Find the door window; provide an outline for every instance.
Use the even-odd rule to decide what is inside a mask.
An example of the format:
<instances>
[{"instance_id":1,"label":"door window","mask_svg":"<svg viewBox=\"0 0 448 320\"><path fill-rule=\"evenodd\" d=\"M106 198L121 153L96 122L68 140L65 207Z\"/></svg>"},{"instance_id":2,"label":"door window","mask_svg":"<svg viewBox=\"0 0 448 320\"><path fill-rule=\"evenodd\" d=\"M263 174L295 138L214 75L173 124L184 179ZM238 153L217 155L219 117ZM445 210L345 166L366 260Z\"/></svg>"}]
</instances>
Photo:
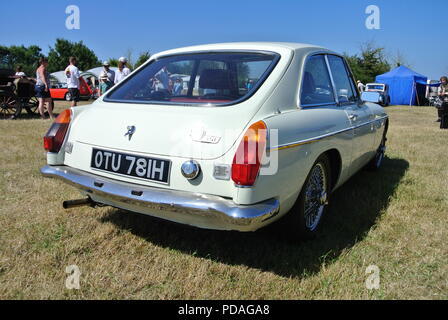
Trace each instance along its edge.
<instances>
[{"instance_id":1,"label":"door window","mask_svg":"<svg viewBox=\"0 0 448 320\"><path fill-rule=\"evenodd\" d=\"M338 101L343 104L346 103L353 103L357 102L357 97L355 88L348 73L344 60L340 57L332 55L328 55L328 60L338 98Z\"/></svg>"}]
</instances>

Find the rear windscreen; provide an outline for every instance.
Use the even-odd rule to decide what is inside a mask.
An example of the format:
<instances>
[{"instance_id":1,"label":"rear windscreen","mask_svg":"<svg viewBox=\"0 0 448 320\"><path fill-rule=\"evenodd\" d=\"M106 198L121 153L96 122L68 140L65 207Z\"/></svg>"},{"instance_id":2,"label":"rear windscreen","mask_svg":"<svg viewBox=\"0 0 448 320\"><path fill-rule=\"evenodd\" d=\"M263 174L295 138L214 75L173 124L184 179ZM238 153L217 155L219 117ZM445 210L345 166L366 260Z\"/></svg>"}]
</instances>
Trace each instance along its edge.
<instances>
[{"instance_id":1,"label":"rear windscreen","mask_svg":"<svg viewBox=\"0 0 448 320\"><path fill-rule=\"evenodd\" d=\"M195 54L163 57L147 65L136 73L126 79L106 96L104 101L145 103L192 104L227 104L243 100L252 95L263 82L272 70L279 58L278 54L270 53L197 53Z\"/></svg>"}]
</instances>

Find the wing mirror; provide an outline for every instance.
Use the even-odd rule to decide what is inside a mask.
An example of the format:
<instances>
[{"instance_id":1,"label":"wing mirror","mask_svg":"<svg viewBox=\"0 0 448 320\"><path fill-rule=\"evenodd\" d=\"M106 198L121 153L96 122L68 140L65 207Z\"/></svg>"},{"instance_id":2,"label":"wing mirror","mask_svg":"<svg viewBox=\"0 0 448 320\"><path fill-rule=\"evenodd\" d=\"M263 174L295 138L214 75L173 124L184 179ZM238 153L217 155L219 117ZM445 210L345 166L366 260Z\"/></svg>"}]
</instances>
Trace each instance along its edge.
<instances>
[{"instance_id":1,"label":"wing mirror","mask_svg":"<svg viewBox=\"0 0 448 320\"><path fill-rule=\"evenodd\" d=\"M382 103L382 97L379 92L363 92L361 96L361 100L365 102L378 103Z\"/></svg>"}]
</instances>

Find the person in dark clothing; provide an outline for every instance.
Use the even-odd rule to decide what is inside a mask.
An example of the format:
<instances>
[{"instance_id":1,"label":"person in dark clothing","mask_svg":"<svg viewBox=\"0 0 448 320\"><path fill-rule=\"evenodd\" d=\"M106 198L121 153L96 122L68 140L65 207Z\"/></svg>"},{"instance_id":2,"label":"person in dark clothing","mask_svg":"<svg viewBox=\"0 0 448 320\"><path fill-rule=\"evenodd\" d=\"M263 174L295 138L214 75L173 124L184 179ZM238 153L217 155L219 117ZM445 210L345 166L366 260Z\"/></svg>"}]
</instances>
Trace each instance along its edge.
<instances>
[{"instance_id":1,"label":"person in dark clothing","mask_svg":"<svg viewBox=\"0 0 448 320\"><path fill-rule=\"evenodd\" d=\"M440 122L441 120L442 111L445 104L448 103L448 79L446 76L442 76L440 79L441 84L439 88L438 89L438 95L440 99L443 103L442 106L437 108L438 114L438 120L436 121Z\"/></svg>"},{"instance_id":2,"label":"person in dark clothing","mask_svg":"<svg viewBox=\"0 0 448 320\"><path fill-rule=\"evenodd\" d=\"M441 122L440 129L444 129L448 128L448 77L444 76L440 78L440 80L441 84L438 90L438 94L441 101L442 101L442 105L438 109L438 119L437 121Z\"/></svg>"}]
</instances>

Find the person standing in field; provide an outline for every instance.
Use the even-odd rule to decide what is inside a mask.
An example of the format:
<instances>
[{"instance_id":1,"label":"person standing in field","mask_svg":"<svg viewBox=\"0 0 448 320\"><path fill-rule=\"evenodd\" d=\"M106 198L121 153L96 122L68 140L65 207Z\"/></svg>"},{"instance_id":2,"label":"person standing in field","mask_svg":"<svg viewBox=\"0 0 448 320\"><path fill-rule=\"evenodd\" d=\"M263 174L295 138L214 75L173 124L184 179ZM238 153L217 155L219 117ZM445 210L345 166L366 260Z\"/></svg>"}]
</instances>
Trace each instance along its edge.
<instances>
[{"instance_id":1,"label":"person standing in field","mask_svg":"<svg viewBox=\"0 0 448 320\"><path fill-rule=\"evenodd\" d=\"M357 86L360 93L364 92L364 88L365 88L364 84L359 80L357 82Z\"/></svg>"},{"instance_id":2,"label":"person standing in field","mask_svg":"<svg viewBox=\"0 0 448 320\"><path fill-rule=\"evenodd\" d=\"M448 79L446 76L442 76L440 79L441 84L438 89L438 95L443 103L441 107L437 108L438 114L438 118L437 122L440 122L442 117L443 109L445 107L448 105Z\"/></svg>"},{"instance_id":3,"label":"person standing in field","mask_svg":"<svg viewBox=\"0 0 448 320\"><path fill-rule=\"evenodd\" d=\"M100 88L100 95L104 94L107 91L114 85L115 77L115 73L114 71L110 69L110 65L108 61L104 61L103 64L103 69L99 76Z\"/></svg>"},{"instance_id":4,"label":"person standing in field","mask_svg":"<svg viewBox=\"0 0 448 320\"><path fill-rule=\"evenodd\" d=\"M70 57L69 61L70 65L65 69L65 73L67 78L67 85L70 95L71 107L75 107L79 101L80 99L80 91L79 93L80 79L79 81L80 76L79 69L76 67L77 61L75 57Z\"/></svg>"},{"instance_id":5,"label":"person standing in field","mask_svg":"<svg viewBox=\"0 0 448 320\"><path fill-rule=\"evenodd\" d=\"M47 71L48 63L48 59L42 56L39 60L39 66L36 72L36 79L35 92L39 102L38 110L40 115L42 119L46 119L45 114L45 104L47 104L47 108L49 115L52 120L54 119L53 110L53 105L49 89L50 83L49 72Z\"/></svg>"},{"instance_id":6,"label":"person standing in field","mask_svg":"<svg viewBox=\"0 0 448 320\"><path fill-rule=\"evenodd\" d=\"M130 70L127 66L127 60L125 57L121 57L120 56L118 65L118 69L115 73L115 78L114 83L116 84L120 82L130 74Z\"/></svg>"}]
</instances>

